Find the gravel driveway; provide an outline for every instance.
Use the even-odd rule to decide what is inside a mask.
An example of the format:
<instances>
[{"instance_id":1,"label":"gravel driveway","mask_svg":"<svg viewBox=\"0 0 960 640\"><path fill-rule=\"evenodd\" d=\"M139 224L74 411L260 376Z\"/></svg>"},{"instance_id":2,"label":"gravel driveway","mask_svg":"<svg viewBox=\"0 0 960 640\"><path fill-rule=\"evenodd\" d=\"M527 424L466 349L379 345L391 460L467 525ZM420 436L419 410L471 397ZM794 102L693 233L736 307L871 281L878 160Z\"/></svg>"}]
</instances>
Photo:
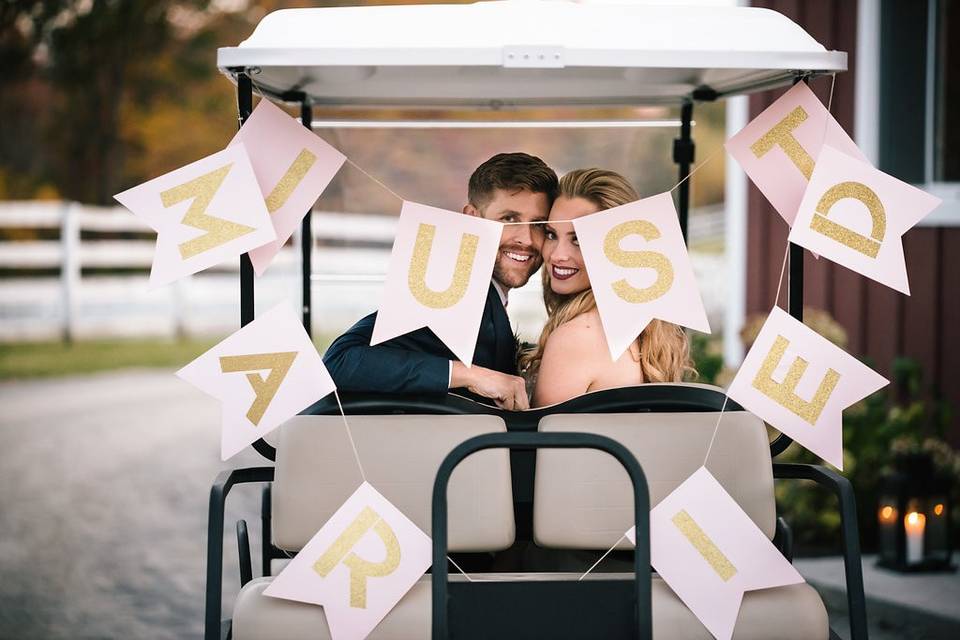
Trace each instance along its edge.
<instances>
[{"instance_id":1,"label":"gravel driveway","mask_svg":"<svg viewBox=\"0 0 960 640\"><path fill-rule=\"evenodd\" d=\"M229 466L219 461L219 405L165 371L129 371L91 376L0 384L0 577L0 639L59 638L186 638L202 636L205 573L206 513L209 488L218 471ZM226 594L235 594L239 587L233 521L246 517L253 537L259 541L259 489L249 484L233 490L228 510ZM261 465L267 463L250 449L229 462L230 467Z\"/></svg>"}]
</instances>

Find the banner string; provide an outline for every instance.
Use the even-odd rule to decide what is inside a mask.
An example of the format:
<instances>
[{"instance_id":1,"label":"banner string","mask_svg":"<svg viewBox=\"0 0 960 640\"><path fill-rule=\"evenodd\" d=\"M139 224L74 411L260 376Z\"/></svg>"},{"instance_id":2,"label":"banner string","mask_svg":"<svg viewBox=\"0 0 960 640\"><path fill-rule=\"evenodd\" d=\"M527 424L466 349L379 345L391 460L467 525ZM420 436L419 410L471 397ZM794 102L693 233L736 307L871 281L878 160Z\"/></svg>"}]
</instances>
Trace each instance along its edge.
<instances>
[{"instance_id":1,"label":"banner string","mask_svg":"<svg viewBox=\"0 0 960 640\"><path fill-rule=\"evenodd\" d=\"M689 173L668 191L671 193L682 185L685 181L689 179L698 171L718 155L726 149L722 145L712 153L703 161L694 167L694 169L688 172Z\"/></svg>"},{"instance_id":2,"label":"banner string","mask_svg":"<svg viewBox=\"0 0 960 640\"><path fill-rule=\"evenodd\" d=\"M671 193L674 191L694 174L707 164L725 149L721 147L713 152L703 161L697 165L681 180L665 193ZM505 226L524 225L530 225L547 224L551 221L541 220L536 221L516 222L502 222L501 224ZM567 222L563 220L555 220L552 222Z\"/></svg>"},{"instance_id":3,"label":"banner string","mask_svg":"<svg viewBox=\"0 0 960 640\"><path fill-rule=\"evenodd\" d=\"M447 554L447 560L466 578L468 582L474 582L474 580Z\"/></svg>"},{"instance_id":4,"label":"banner string","mask_svg":"<svg viewBox=\"0 0 960 640\"><path fill-rule=\"evenodd\" d=\"M789 241L785 249L780 272L778 282L777 290L772 309L778 306L785 272L785 269L789 253Z\"/></svg>"},{"instance_id":5,"label":"banner string","mask_svg":"<svg viewBox=\"0 0 960 640\"><path fill-rule=\"evenodd\" d=\"M345 162L349 164L390 194L402 202L406 202L408 200L400 195L389 187L383 182L368 172L350 158L345 156ZM724 150L723 145L708 156L705 160L698 164L682 179L666 192L671 193L678 188L698 171L712 160ZM505 226L528 225L536 225L545 224L549 221L541 220L536 221L518 222L505 222L500 224ZM263 93L258 85L251 77L251 85L254 91L260 98L270 100ZM833 89L833 84L831 84L830 100L832 103ZM832 74L834 81L836 76Z\"/></svg>"},{"instance_id":6,"label":"banner string","mask_svg":"<svg viewBox=\"0 0 960 640\"><path fill-rule=\"evenodd\" d=\"M597 567L620 543L622 541L627 538L625 532L599 559L578 578L578 582L581 581Z\"/></svg>"},{"instance_id":7,"label":"banner string","mask_svg":"<svg viewBox=\"0 0 960 640\"><path fill-rule=\"evenodd\" d=\"M367 483L367 480L353 436L352 431L349 425L339 397L338 391L334 388L334 394L343 422L355 459L357 465L360 471L363 481Z\"/></svg>"},{"instance_id":8,"label":"banner string","mask_svg":"<svg viewBox=\"0 0 960 640\"><path fill-rule=\"evenodd\" d=\"M408 201L391 189L381 181L369 173L349 158L346 158L346 162L356 169L396 198L403 202Z\"/></svg>"},{"instance_id":9,"label":"banner string","mask_svg":"<svg viewBox=\"0 0 960 640\"><path fill-rule=\"evenodd\" d=\"M368 482L353 436L352 431L350 427L337 390L335 389L333 393L337 403L348 438L350 442L355 460L364 482ZM448 554L447 558L468 581L473 582L473 580Z\"/></svg>"},{"instance_id":10,"label":"banner string","mask_svg":"<svg viewBox=\"0 0 960 640\"><path fill-rule=\"evenodd\" d=\"M401 201L405 201L407 200L398 194L381 181L372 175L348 157L345 156L345 162L349 164L389 193ZM269 100L264 94L258 85L251 77L251 85L255 93L262 99Z\"/></svg>"}]
</instances>

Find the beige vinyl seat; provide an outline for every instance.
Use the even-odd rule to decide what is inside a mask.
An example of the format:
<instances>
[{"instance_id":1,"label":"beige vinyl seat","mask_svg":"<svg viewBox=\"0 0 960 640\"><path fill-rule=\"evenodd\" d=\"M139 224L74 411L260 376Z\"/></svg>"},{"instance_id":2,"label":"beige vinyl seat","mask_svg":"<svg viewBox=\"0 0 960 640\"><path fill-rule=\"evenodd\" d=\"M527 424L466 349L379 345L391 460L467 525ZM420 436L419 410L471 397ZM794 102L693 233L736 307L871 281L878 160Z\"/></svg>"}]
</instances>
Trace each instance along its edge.
<instances>
[{"instance_id":1,"label":"beige vinyl seat","mask_svg":"<svg viewBox=\"0 0 960 640\"><path fill-rule=\"evenodd\" d=\"M534 537L537 544L545 547L605 552L633 524L633 504L630 480L622 466L610 456L595 450L538 450L534 486ZM703 463L717 420L716 412L695 413L560 414L543 417L538 426L541 432L589 432L609 437L625 446L638 460L648 481L651 508L656 505ZM769 539L773 539L776 526L772 465L766 430L762 421L746 411L725 412L706 466ZM830 634L825 606L815 590L806 583L745 593L734 634L735 639L827 639ZM654 638L674 640L708 640L713 637L662 580L654 576L652 610ZM617 548L628 549L632 546L624 538ZM628 579L632 574L606 574Z\"/></svg>"},{"instance_id":2,"label":"beige vinyl seat","mask_svg":"<svg viewBox=\"0 0 960 640\"><path fill-rule=\"evenodd\" d=\"M458 444L479 434L507 431L500 417L480 415L390 415L349 417L349 422L367 480L429 536L431 528L431 497L435 475L444 457ZM272 529L274 545L288 552L298 552L360 484L361 478L340 416L296 416L280 428L272 496ZM516 537L509 457L507 450L489 450L472 456L455 470L449 486L449 551L454 552L498 551L510 547ZM330 638L322 607L263 596L263 591L273 578L267 577L248 581L239 594L233 610L232 637L238 640ZM424 576L368 637L372 639L419 639L431 636L430 576Z\"/></svg>"}]
</instances>

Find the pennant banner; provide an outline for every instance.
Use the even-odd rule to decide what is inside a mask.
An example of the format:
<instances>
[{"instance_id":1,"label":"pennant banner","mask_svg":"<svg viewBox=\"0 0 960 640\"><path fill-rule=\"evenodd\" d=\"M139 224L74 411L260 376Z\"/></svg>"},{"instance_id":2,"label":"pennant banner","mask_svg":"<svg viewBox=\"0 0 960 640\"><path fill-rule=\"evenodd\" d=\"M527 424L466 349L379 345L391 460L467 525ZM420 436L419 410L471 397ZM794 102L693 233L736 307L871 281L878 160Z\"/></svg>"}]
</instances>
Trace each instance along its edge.
<instances>
[{"instance_id":1,"label":"pennant banner","mask_svg":"<svg viewBox=\"0 0 960 640\"><path fill-rule=\"evenodd\" d=\"M789 240L876 281L909 295L909 286L901 236L942 203L940 199L884 173L865 163L828 146L824 146L800 206Z\"/></svg>"},{"instance_id":2,"label":"pennant banner","mask_svg":"<svg viewBox=\"0 0 960 640\"><path fill-rule=\"evenodd\" d=\"M710 329L671 195L662 194L572 220L597 304L611 357L616 360L640 334L651 320L655 318L709 333Z\"/></svg>"},{"instance_id":3,"label":"pennant banner","mask_svg":"<svg viewBox=\"0 0 960 640\"><path fill-rule=\"evenodd\" d=\"M363 640L417 581L432 563L431 539L369 484L364 482L324 525L264 591L267 596L315 604L323 606L331 637L335 640Z\"/></svg>"},{"instance_id":4,"label":"pennant banner","mask_svg":"<svg viewBox=\"0 0 960 640\"><path fill-rule=\"evenodd\" d=\"M228 260L274 239L276 235L256 183L249 159L243 145L236 145L118 194L113 197L157 232L157 243L149 281L151 287L162 285Z\"/></svg>"},{"instance_id":5,"label":"pennant banner","mask_svg":"<svg viewBox=\"0 0 960 640\"><path fill-rule=\"evenodd\" d=\"M886 379L779 308L773 308L730 386L727 395L739 404L839 469L843 468L842 427L842 410L888 384Z\"/></svg>"},{"instance_id":6,"label":"pennant banner","mask_svg":"<svg viewBox=\"0 0 960 640\"><path fill-rule=\"evenodd\" d=\"M299 225L304 216L325 189L346 160L344 155L267 99L262 99L233 140L231 146L242 142L249 154L255 176L276 232L276 239L249 252L256 275L261 275Z\"/></svg>"},{"instance_id":7,"label":"pennant banner","mask_svg":"<svg viewBox=\"0 0 960 640\"><path fill-rule=\"evenodd\" d=\"M426 326L467 366L471 364L503 226L487 219L404 201L397 227L383 295L372 334L371 346Z\"/></svg>"},{"instance_id":8,"label":"pennant banner","mask_svg":"<svg viewBox=\"0 0 960 640\"><path fill-rule=\"evenodd\" d=\"M854 157L867 161L860 150L820 101L806 83L799 82L725 143L725 148L734 157L754 183L788 224L792 226L809 180L812 175L822 147L826 143Z\"/></svg>"},{"instance_id":9,"label":"pennant banner","mask_svg":"<svg viewBox=\"0 0 960 640\"><path fill-rule=\"evenodd\" d=\"M744 592L804 582L802 577L705 467L701 467L650 511L651 565L690 610L716 638L726 640L732 637ZM635 544L635 529L631 527L626 536Z\"/></svg>"},{"instance_id":10,"label":"pennant banner","mask_svg":"<svg viewBox=\"0 0 960 640\"><path fill-rule=\"evenodd\" d=\"M335 386L321 359L295 312L286 304L281 304L238 331L177 372L177 376L222 402L222 424L221 457L226 460L268 433L303 409L332 392Z\"/></svg>"}]
</instances>

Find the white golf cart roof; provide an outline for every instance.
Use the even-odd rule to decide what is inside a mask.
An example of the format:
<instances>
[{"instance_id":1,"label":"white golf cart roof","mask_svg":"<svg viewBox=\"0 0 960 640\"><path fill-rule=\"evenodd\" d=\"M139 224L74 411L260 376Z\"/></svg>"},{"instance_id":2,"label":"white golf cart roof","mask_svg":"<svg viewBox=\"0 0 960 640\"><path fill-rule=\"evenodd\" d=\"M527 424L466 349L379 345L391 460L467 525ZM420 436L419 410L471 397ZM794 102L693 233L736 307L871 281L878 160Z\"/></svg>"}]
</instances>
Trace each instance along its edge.
<instances>
[{"instance_id":1,"label":"white golf cart roof","mask_svg":"<svg viewBox=\"0 0 960 640\"><path fill-rule=\"evenodd\" d=\"M547 105L631 105L678 102L687 97L710 99L766 89L791 82L797 72L828 73L846 70L847 53L827 50L796 24L777 12L761 8L638 4L521 0L455 5L410 5L278 10L264 17L250 37L238 46L218 49L218 67L231 78L237 68L248 68L259 91L276 99L295 100L299 92L317 105L500 107Z\"/></svg>"}]
</instances>

